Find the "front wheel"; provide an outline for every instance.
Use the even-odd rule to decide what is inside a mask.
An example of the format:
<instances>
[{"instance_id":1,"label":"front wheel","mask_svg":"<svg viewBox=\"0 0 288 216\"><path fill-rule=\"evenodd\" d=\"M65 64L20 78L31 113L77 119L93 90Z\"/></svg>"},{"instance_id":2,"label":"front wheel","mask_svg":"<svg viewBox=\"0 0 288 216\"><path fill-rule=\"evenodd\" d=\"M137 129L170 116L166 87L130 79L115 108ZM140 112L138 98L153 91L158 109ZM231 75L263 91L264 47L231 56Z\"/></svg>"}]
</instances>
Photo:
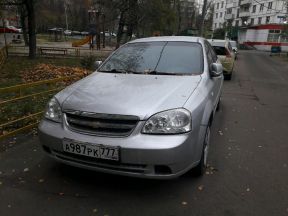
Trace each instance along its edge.
<instances>
[{"instance_id":1,"label":"front wheel","mask_svg":"<svg viewBox=\"0 0 288 216\"><path fill-rule=\"evenodd\" d=\"M224 77L225 80L231 80L232 78L232 72L229 74L225 74Z\"/></svg>"},{"instance_id":2,"label":"front wheel","mask_svg":"<svg viewBox=\"0 0 288 216\"><path fill-rule=\"evenodd\" d=\"M194 169L194 174L197 176L202 176L205 172L207 165L207 160L209 151L210 141L210 135L211 131L210 129L210 125L208 125L206 129L206 131L203 146L202 154L201 159L199 163Z\"/></svg>"},{"instance_id":3,"label":"front wheel","mask_svg":"<svg viewBox=\"0 0 288 216\"><path fill-rule=\"evenodd\" d=\"M216 109L216 111L219 111L221 107L221 97L220 97L217 104Z\"/></svg>"}]
</instances>

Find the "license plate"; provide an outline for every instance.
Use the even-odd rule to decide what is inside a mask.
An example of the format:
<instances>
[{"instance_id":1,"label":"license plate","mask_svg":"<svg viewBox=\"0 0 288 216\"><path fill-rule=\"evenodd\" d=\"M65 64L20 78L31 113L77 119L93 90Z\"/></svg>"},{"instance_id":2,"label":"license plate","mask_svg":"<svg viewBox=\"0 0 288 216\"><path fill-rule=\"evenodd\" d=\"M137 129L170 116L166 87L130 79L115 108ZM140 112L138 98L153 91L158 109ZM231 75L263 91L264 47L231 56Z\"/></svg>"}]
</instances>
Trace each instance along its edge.
<instances>
[{"instance_id":1,"label":"license plate","mask_svg":"<svg viewBox=\"0 0 288 216\"><path fill-rule=\"evenodd\" d=\"M113 147L102 145L96 145L88 143L80 142L64 139L63 142L63 150L66 152L72 153L74 154L81 155L94 158L104 159L118 161L119 159L119 147Z\"/></svg>"}]
</instances>

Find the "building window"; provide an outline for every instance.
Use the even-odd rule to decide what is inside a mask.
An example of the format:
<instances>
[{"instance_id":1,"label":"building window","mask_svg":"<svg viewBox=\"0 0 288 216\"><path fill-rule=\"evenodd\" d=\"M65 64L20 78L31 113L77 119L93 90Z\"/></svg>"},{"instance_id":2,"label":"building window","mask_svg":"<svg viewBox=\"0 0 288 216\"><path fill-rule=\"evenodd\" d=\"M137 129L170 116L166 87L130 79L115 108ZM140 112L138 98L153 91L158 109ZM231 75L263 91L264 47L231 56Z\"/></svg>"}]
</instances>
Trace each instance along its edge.
<instances>
[{"instance_id":1,"label":"building window","mask_svg":"<svg viewBox=\"0 0 288 216\"><path fill-rule=\"evenodd\" d=\"M217 9L219 9L219 3L217 3Z\"/></svg>"},{"instance_id":2,"label":"building window","mask_svg":"<svg viewBox=\"0 0 288 216\"><path fill-rule=\"evenodd\" d=\"M238 27L239 25L239 20L236 20L235 26Z\"/></svg>"},{"instance_id":3,"label":"building window","mask_svg":"<svg viewBox=\"0 0 288 216\"><path fill-rule=\"evenodd\" d=\"M267 40L269 42L281 42L281 31L279 30L275 30L271 29L273 30L269 30L269 32Z\"/></svg>"},{"instance_id":4,"label":"building window","mask_svg":"<svg viewBox=\"0 0 288 216\"><path fill-rule=\"evenodd\" d=\"M262 20L262 17L259 17L258 20L258 24L261 24Z\"/></svg>"},{"instance_id":5,"label":"building window","mask_svg":"<svg viewBox=\"0 0 288 216\"><path fill-rule=\"evenodd\" d=\"M222 18L223 13L221 11L220 14L220 18Z\"/></svg>"},{"instance_id":6,"label":"building window","mask_svg":"<svg viewBox=\"0 0 288 216\"><path fill-rule=\"evenodd\" d=\"M218 13L216 13L216 20L218 17Z\"/></svg>"},{"instance_id":7,"label":"building window","mask_svg":"<svg viewBox=\"0 0 288 216\"><path fill-rule=\"evenodd\" d=\"M286 36L282 34L281 35L281 30L276 30L276 29L274 30L269 30L269 32L267 40L269 42L288 42L288 37L286 34Z\"/></svg>"},{"instance_id":8,"label":"building window","mask_svg":"<svg viewBox=\"0 0 288 216\"><path fill-rule=\"evenodd\" d=\"M253 13L257 12L256 11L257 5L253 5L252 12Z\"/></svg>"},{"instance_id":9,"label":"building window","mask_svg":"<svg viewBox=\"0 0 288 216\"><path fill-rule=\"evenodd\" d=\"M226 14L232 14L232 8L228 8Z\"/></svg>"},{"instance_id":10,"label":"building window","mask_svg":"<svg viewBox=\"0 0 288 216\"><path fill-rule=\"evenodd\" d=\"M219 28L222 28L222 23L219 23Z\"/></svg>"},{"instance_id":11,"label":"building window","mask_svg":"<svg viewBox=\"0 0 288 216\"><path fill-rule=\"evenodd\" d=\"M263 11L264 7L264 3L263 2L260 6L260 12Z\"/></svg>"},{"instance_id":12,"label":"building window","mask_svg":"<svg viewBox=\"0 0 288 216\"><path fill-rule=\"evenodd\" d=\"M241 10L237 9L237 18L239 18L239 15L240 11Z\"/></svg>"},{"instance_id":13,"label":"building window","mask_svg":"<svg viewBox=\"0 0 288 216\"><path fill-rule=\"evenodd\" d=\"M268 5L268 9L272 9L272 3L274 2L269 2Z\"/></svg>"},{"instance_id":14,"label":"building window","mask_svg":"<svg viewBox=\"0 0 288 216\"><path fill-rule=\"evenodd\" d=\"M267 16L266 19L266 23L267 25L270 21L270 16Z\"/></svg>"},{"instance_id":15,"label":"building window","mask_svg":"<svg viewBox=\"0 0 288 216\"><path fill-rule=\"evenodd\" d=\"M254 25L254 18L251 18L250 24L253 25Z\"/></svg>"},{"instance_id":16,"label":"building window","mask_svg":"<svg viewBox=\"0 0 288 216\"><path fill-rule=\"evenodd\" d=\"M215 30L217 27L217 23L215 23Z\"/></svg>"},{"instance_id":17,"label":"building window","mask_svg":"<svg viewBox=\"0 0 288 216\"><path fill-rule=\"evenodd\" d=\"M225 7L224 6L224 1L222 1L221 4L221 8Z\"/></svg>"}]
</instances>

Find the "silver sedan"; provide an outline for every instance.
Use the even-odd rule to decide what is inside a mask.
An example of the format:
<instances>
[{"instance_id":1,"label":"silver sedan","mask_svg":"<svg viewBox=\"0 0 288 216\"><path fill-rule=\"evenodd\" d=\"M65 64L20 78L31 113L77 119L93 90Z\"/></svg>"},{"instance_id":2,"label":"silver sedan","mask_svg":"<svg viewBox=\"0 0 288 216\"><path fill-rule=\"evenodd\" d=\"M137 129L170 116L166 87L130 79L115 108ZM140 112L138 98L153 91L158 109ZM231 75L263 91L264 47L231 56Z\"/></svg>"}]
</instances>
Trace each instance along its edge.
<instances>
[{"instance_id":1,"label":"silver sedan","mask_svg":"<svg viewBox=\"0 0 288 216\"><path fill-rule=\"evenodd\" d=\"M205 170L209 148L210 128L216 110L219 105L223 81L222 68L213 49L205 39L197 37L176 37L159 37L140 39L129 42L118 49L103 62L94 73L68 87L54 96L48 104L45 112L45 116L39 126L39 135L44 151L54 159L69 165L108 173L147 178L154 178L167 179L179 176L192 169L196 174L201 175Z\"/></svg>"}]
</instances>

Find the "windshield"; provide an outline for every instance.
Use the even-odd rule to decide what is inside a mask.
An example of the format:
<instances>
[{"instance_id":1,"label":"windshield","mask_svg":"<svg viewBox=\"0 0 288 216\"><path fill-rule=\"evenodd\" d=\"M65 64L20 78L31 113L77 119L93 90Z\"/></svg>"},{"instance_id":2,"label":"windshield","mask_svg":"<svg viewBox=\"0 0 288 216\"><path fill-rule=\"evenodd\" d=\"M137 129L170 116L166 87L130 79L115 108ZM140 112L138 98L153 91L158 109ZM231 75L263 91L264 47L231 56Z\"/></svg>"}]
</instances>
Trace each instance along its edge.
<instances>
[{"instance_id":1,"label":"windshield","mask_svg":"<svg viewBox=\"0 0 288 216\"><path fill-rule=\"evenodd\" d=\"M109 59L99 70L101 72L116 72L156 74L171 74L178 75L183 74L192 75L201 74L203 70L203 59L202 48L201 44L197 43L185 42L142 42L140 43L135 43L127 44L122 47L115 52Z\"/></svg>"}]
</instances>

